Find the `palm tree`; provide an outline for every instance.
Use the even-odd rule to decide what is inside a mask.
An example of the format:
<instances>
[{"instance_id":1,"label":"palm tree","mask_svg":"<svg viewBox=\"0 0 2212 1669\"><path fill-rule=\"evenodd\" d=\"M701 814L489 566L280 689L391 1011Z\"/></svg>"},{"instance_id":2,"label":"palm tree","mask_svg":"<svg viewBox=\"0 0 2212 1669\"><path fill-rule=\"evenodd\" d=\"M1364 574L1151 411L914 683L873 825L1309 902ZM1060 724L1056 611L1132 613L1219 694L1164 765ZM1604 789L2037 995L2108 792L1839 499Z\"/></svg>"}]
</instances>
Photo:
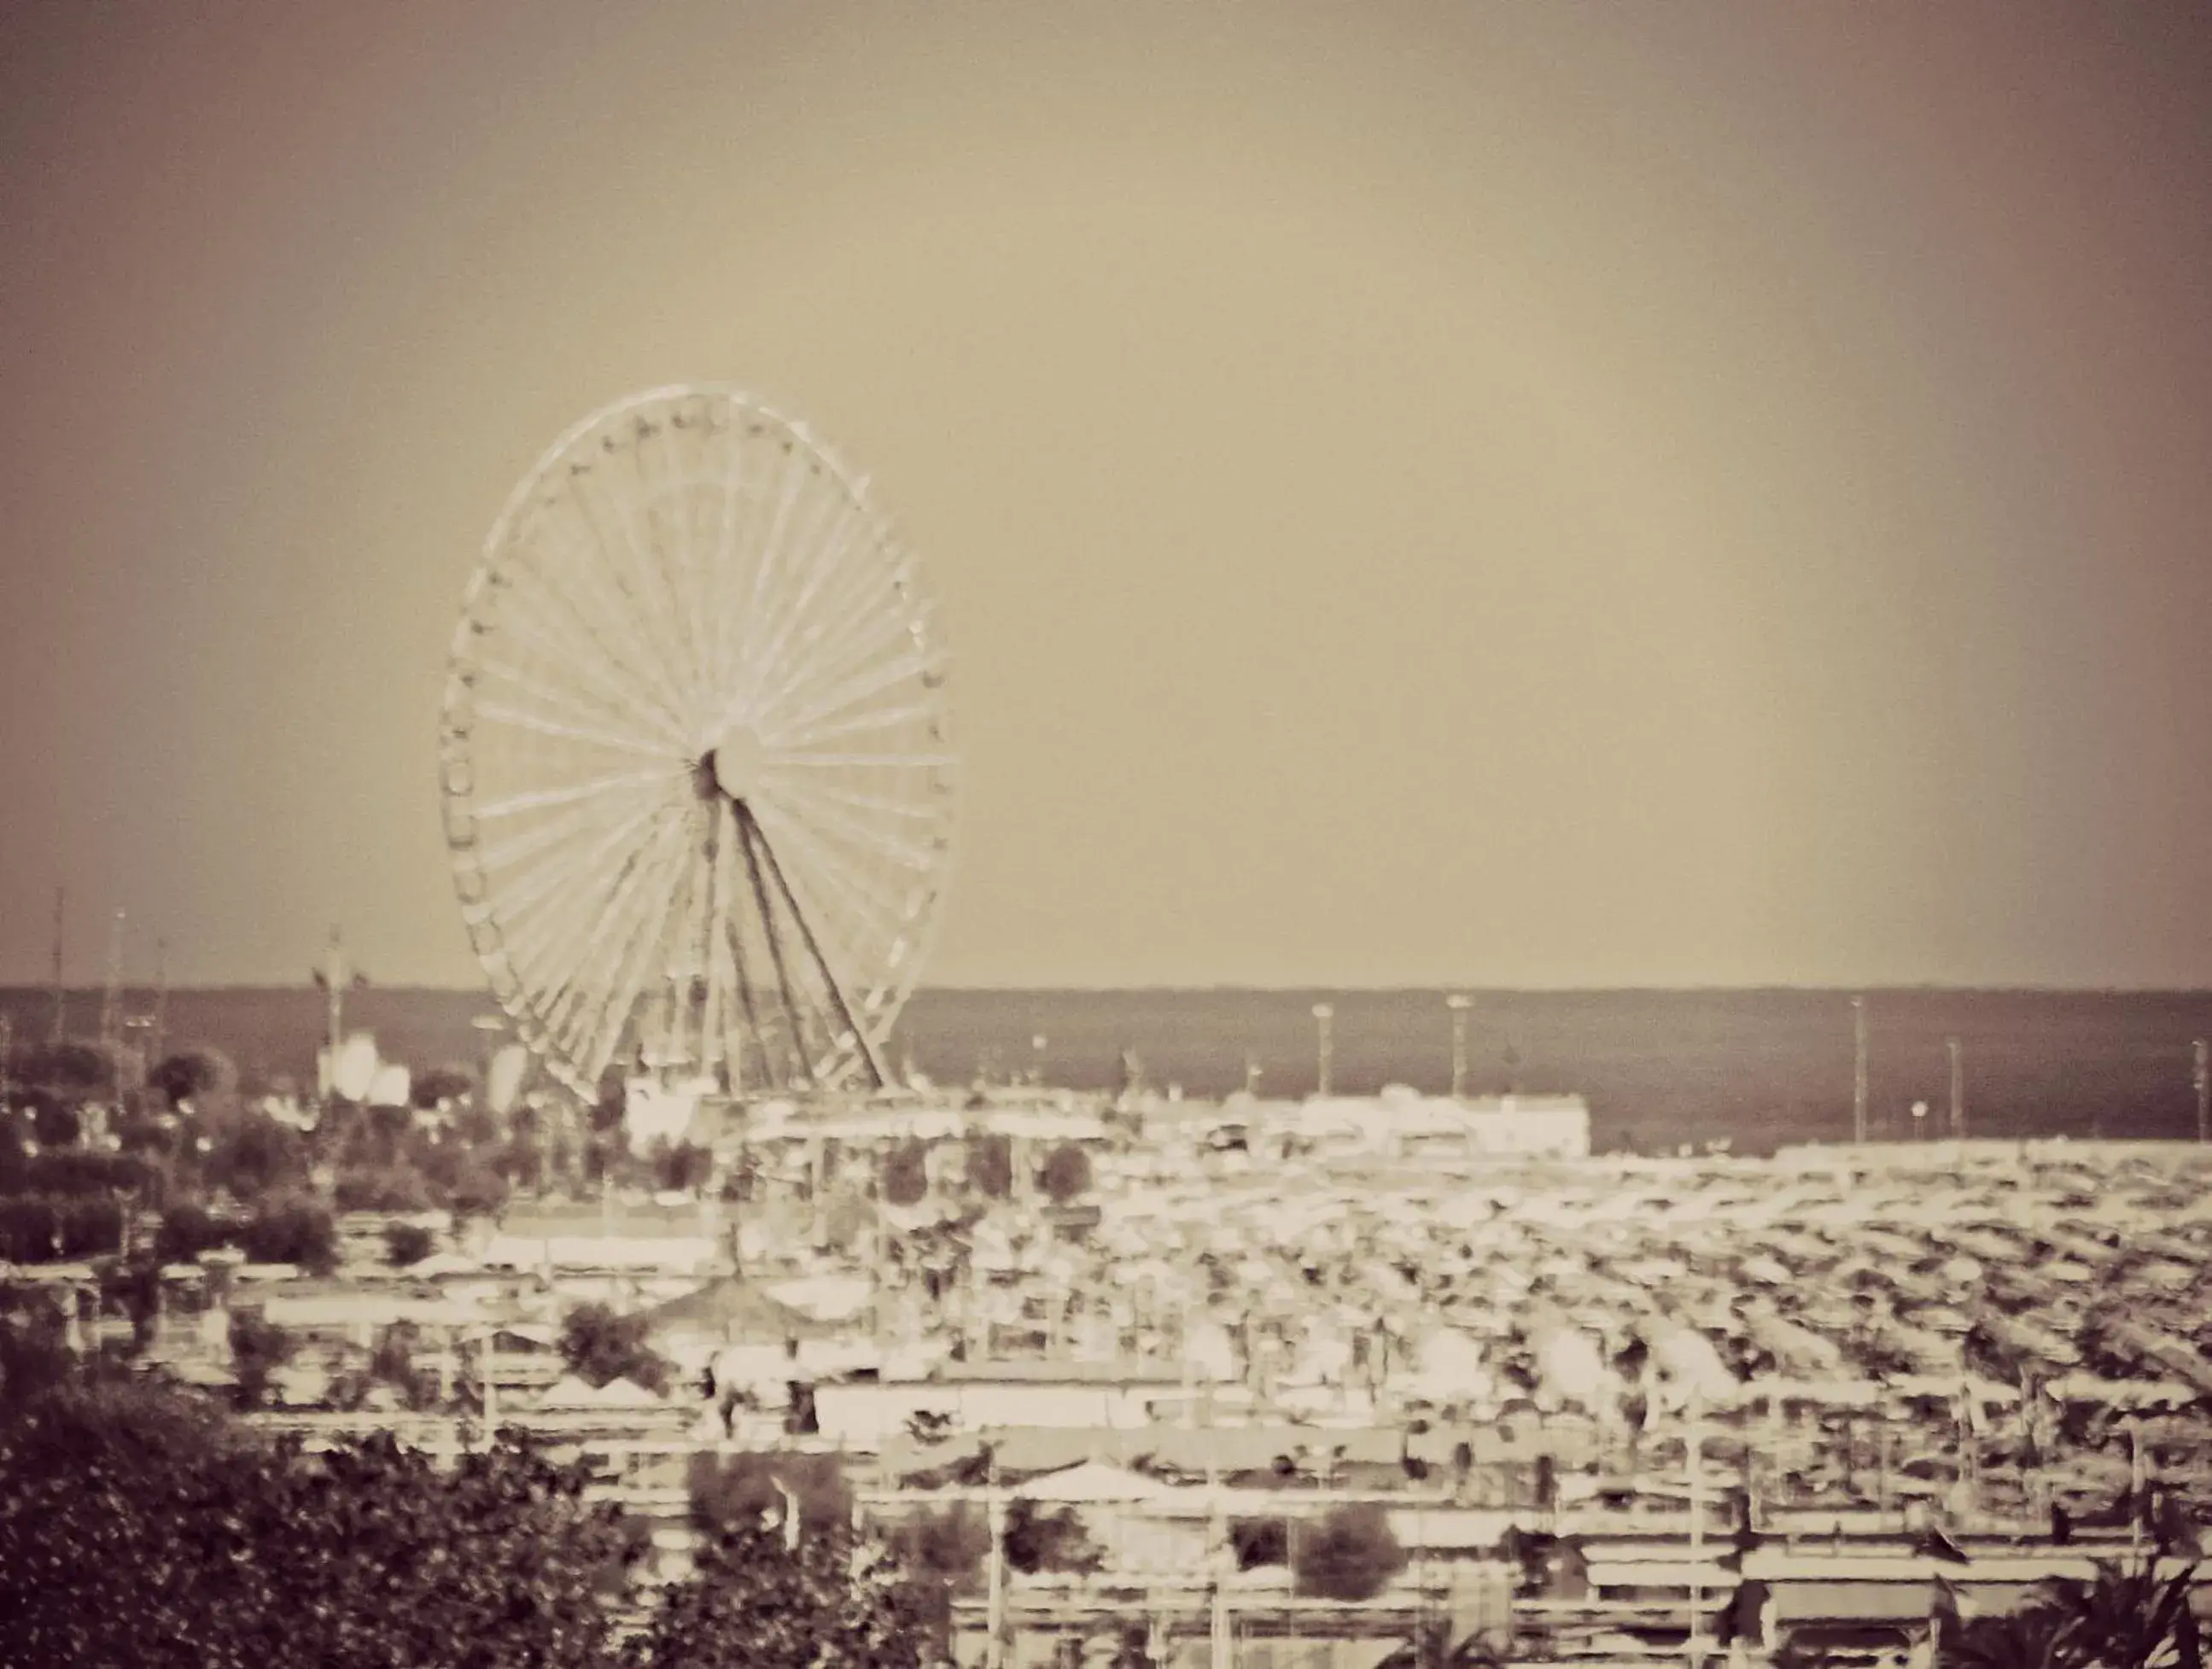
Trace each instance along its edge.
<instances>
[{"instance_id":1,"label":"palm tree","mask_svg":"<svg viewBox=\"0 0 2212 1669\"><path fill-rule=\"evenodd\" d=\"M1978 1617L1965 1623L1947 1643L1940 1660L1944 1669L2072 1669L2085 1663L2066 1640L2062 1619L2052 1610L2031 1605L2009 1613Z\"/></svg>"},{"instance_id":2,"label":"palm tree","mask_svg":"<svg viewBox=\"0 0 2212 1669\"><path fill-rule=\"evenodd\" d=\"M2104 1669L2151 1669L2151 1666L2177 1664L2196 1644L2196 1623L2189 1605L2196 1566L2192 1564L2163 1579L2147 1563L2129 1570L2112 1562L2099 1560L2092 1581L2057 1577L2044 1583L2044 1595L2030 1604L2057 1617L2062 1640L2075 1654L2070 1661Z\"/></svg>"},{"instance_id":3,"label":"palm tree","mask_svg":"<svg viewBox=\"0 0 2212 1669\"><path fill-rule=\"evenodd\" d=\"M2090 1581L2069 1577L2048 1579L2017 1611L1975 1618L1946 1633L1940 1660L1944 1669L2202 1669L2199 1637L2189 1600L2196 1571L2193 1564L2163 1578L2148 1564L2130 1569L2100 1559Z\"/></svg>"}]
</instances>

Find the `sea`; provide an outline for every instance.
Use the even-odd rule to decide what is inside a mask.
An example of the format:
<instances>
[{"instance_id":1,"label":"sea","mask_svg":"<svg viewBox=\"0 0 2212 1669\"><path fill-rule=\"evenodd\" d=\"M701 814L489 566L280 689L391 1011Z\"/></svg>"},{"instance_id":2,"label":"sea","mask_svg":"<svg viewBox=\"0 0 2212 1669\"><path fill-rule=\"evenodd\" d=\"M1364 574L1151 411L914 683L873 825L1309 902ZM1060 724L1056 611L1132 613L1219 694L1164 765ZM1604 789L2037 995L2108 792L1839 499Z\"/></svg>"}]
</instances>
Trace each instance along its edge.
<instances>
[{"instance_id":1,"label":"sea","mask_svg":"<svg viewBox=\"0 0 2212 1669\"><path fill-rule=\"evenodd\" d=\"M1854 1073L1853 992L1789 988L1468 992L1464 1087L1468 1094L1576 1092L1589 1102L1595 1148L1652 1153L1726 1142L1735 1152L1763 1153L1786 1144L1849 1139ZM1313 1094L1318 1077L1316 1002L1331 1004L1331 1089L1361 1095L1398 1083L1431 1094L1449 1089L1453 1062L1451 1014L1443 990L923 990L906 1004L889 1044L890 1062L947 1087L1028 1077L1082 1091L1116 1089L1131 1059L1147 1086L1194 1098L1217 1098L1255 1083L1264 1098ZM1950 1039L1958 1040L1966 1132L1973 1137L2190 1139L2198 1133L2192 1043L2212 1036L2212 992L1892 989L1865 992L1870 1133L1886 1140L1941 1135L1950 1108ZM166 1001L165 1035L171 1046L209 1042L232 1056L248 1089L310 1083L327 1016L320 992L307 987L173 990ZM374 1034L382 1056L412 1066L481 1068L500 1035L477 1024L498 1012L480 991L370 987L348 994L344 1025ZM48 1035L53 1011L50 992L0 991L17 1043ZM97 1032L100 993L74 992L64 1011L72 1035ZM147 1012L151 993L130 993L126 1011Z\"/></svg>"}]
</instances>

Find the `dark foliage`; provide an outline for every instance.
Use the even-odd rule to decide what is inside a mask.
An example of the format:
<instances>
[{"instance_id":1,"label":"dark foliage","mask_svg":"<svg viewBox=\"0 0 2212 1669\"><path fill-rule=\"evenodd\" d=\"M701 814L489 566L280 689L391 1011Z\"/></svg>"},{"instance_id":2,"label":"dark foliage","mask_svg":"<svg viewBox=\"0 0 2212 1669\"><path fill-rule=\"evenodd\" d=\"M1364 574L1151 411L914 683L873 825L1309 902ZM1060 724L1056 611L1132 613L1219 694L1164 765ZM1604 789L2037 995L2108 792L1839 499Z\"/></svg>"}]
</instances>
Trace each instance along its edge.
<instances>
[{"instance_id":1,"label":"dark foliage","mask_svg":"<svg viewBox=\"0 0 2212 1669\"><path fill-rule=\"evenodd\" d=\"M977 1138L969 1145L967 1165L970 1183L989 1199L1005 1199L1011 1190L1012 1175L1012 1144L1010 1138L998 1134L987 1134Z\"/></svg>"},{"instance_id":2,"label":"dark foliage","mask_svg":"<svg viewBox=\"0 0 2212 1669\"><path fill-rule=\"evenodd\" d=\"M797 1501L803 1530L810 1533L849 1523L854 1494L837 1455L763 1451L725 1455L702 1450L692 1456L687 1475L692 1524L703 1532L744 1531L771 1519L781 1526L786 1510L783 1490Z\"/></svg>"},{"instance_id":3,"label":"dark foliage","mask_svg":"<svg viewBox=\"0 0 2212 1669\"><path fill-rule=\"evenodd\" d=\"M0 1198L0 1260L27 1264L81 1259L120 1251L124 1229L124 1210L115 1197L100 1195L55 1197L40 1193Z\"/></svg>"},{"instance_id":4,"label":"dark foliage","mask_svg":"<svg viewBox=\"0 0 2212 1669\"><path fill-rule=\"evenodd\" d=\"M696 1579L665 1591L641 1638L632 1644L630 1661L640 1669L918 1669L930 1642L932 1598L881 1544L854 1539L848 1531L805 1537L795 1551L786 1551L779 1533L754 1529L730 1532L703 1550Z\"/></svg>"},{"instance_id":5,"label":"dark foliage","mask_svg":"<svg viewBox=\"0 0 2212 1669\"><path fill-rule=\"evenodd\" d=\"M341 1169L336 1175L331 1193L338 1211L417 1212L428 1209L435 1203L425 1178L410 1166L403 1163L380 1167Z\"/></svg>"},{"instance_id":6,"label":"dark foliage","mask_svg":"<svg viewBox=\"0 0 2212 1669\"><path fill-rule=\"evenodd\" d=\"M1391 1530L1382 1507L1372 1502L1350 1502L1330 1510L1316 1526L1302 1529L1293 1548L1293 1573L1297 1593L1304 1596L1354 1601L1373 1598L1406 1565L1407 1554Z\"/></svg>"},{"instance_id":7,"label":"dark foliage","mask_svg":"<svg viewBox=\"0 0 2212 1669\"><path fill-rule=\"evenodd\" d=\"M240 1309L232 1314L228 1332L237 1399L240 1407L249 1410L263 1405L274 1375L296 1352L296 1342L280 1326L269 1321L258 1311Z\"/></svg>"},{"instance_id":8,"label":"dark foliage","mask_svg":"<svg viewBox=\"0 0 2212 1669\"><path fill-rule=\"evenodd\" d=\"M1085 1573L1098 1569L1103 1563L1103 1553L1088 1535L1078 1514L1069 1506L1045 1511L1025 1498L1017 1496L1009 1506L1004 1536L1004 1553L1009 1567L1026 1574L1045 1571Z\"/></svg>"},{"instance_id":9,"label":"dark foliage","mask_svg":"<svg viewBox=\"0 0 2212 1669\"><path fill-rule=\"evenodd\" d=\"M335 1222L328 1208L312 1196L302 1195L271 1199L246 1221L238 1235L238 1244L249 1260L258 1263L293 1264L317 1274L328 1273L337 1266L338 1257Z\"/></svg>"},{"instance_id":10,"label":"dark foliage","mask_svg":"<svg viewBox=\"0 0 2212 1669\"><path fill-rule=\"evenodd\" d=\"M236 1066L227 1054L213 1047L195 1046L172 1053L155 1065L148 1075L149 1086L160 1091L172 1107L210 1094L228 1095L235 1093L239 1082Z\"/></svg>"},{"instance_id":11,"label":"dark foliage","mask_svg":"<svg viewBox=\"0 0 2212 1669\"><path fill-rule=\"evenodd\" d=\"M414 1108L429 1110L438 1108L441 1102L459 1101L472 1094L477 1085L474 1074L462 1067L447 1066L420 1073L411 1082L410 1099Z\"/></svg>"},{"instance_id":12,"label":"dark foliage","mask_svg":"<svg viewBox=\"0 0 2212 1669\"><path fill-rule=\"evenodd\" d=\"M383 1232L387 1262L395 1267L404 1267L419 1262L429 1256L434 1247L434 1237L428 1229L416 1223L401 1220L389 1223Z\"/></svg>"},{"instance_id":13,"label":"dark foliage","mask_svg":"<svg viewBox=\"0 0 2212 1669\"><path fill-rule=\"evenodd\" d=\"M908 1138L893 1147L884 1161L881 1182L882 1196L885 1201L898 1207L908 1207L919 1203L927 1193L928 1186L925 1145L917 1138Z\"/></svg>"},{"instance_id":14,"label":"dark foliage","mask_svg":"<svg viewBox=\"0 0 2212 1669\"><path fill-rule=\"evenodd\" d=\"M191 1200L170 1205L162 1215L155 1242L157 1253L163 1263L189 1263L204 1252L232 1242L234 1228L213 1216L204 1205Z\"/></svg>"},{"instance_id":15,"label":"dark foliage","mask_svg":"<svg viewBox=\"0 0 2212 1669\"><path fill-rule=\"evenodd\" d=\"M1056 1204L1067 1204L1088 1192L1092 1184L1091 1165L1087 1151L1074 1143L1062 1143L1048 1156L1042 1168L1040 1183L1047 1195Z\"/></svg>"},{"instance_id":16,"label":"dark foliage","mask_svg":"<svg viewBox=\"0 0 2212 1669\"><path fill-rule=\"evenodd\" d=\"M1248 1570L1263 1567L1288 1565L1289 1562L1288 1526L1284 1520L1271 1518L1233 1520L1230 1526L1231 1542L1240 1569Z\"/></svg>"},{"instance_id":17,"label":"dark foliage","mask_svg":"<svg viewBox=\"0 0 2212 1669\"><path fill-rule=\"evenodd\" d=\"M670 1366L647 1344L648 1325L641 1315L617 1315L606 1306L594 1302L576 1306L564 1319L558 1350L567 1368L596 1387L625 1377L650 1389L665 1390L669 1381Z\"/></svg>"}]
</instances>

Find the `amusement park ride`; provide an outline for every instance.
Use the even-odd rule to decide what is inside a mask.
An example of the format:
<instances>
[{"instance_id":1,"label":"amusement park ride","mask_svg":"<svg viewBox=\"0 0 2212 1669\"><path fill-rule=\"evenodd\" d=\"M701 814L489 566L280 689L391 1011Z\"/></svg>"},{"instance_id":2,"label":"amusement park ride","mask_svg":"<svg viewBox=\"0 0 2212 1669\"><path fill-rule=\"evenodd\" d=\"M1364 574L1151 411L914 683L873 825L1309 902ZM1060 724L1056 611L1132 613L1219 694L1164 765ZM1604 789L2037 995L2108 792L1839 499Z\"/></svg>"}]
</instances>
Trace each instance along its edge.
<instances>
[{"instance_id":1,"label":"amusement park ride","mask_svg":"<svg viewBox=\"0 0 2212 1669\"><path fill-rule=\"evenodd\" d=\"M450 656L440 745L445 826L465 922L496 998L547 1071L586 1100L620 1073L633 1108L887 1087L884 1040L918 974L947 882L957 798L945 661L918 570L857 478L800 426L734 390L682 385L622 399L574 427L519 484L498 519L467 591Z\"/></svg>"}]
</instances>

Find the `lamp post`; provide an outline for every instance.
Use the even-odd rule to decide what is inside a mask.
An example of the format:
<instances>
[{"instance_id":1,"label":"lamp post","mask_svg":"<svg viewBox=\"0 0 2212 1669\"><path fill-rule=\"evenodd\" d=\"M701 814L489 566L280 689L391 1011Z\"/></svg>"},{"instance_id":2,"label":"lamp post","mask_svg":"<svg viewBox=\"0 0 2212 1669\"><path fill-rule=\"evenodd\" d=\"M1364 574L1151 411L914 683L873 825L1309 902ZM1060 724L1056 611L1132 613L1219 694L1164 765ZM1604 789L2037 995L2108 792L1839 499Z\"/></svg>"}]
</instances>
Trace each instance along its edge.
<instances>
[{"instance_id":1,"label":"lamp post","mask_svg":"<svg viewBox=\"0 0 2212 1669\"><path fill-rule=\"evenodd\" d=\"M1954 1141L1963 1139L1966 1133L1961 1041L1957 1036L1946 1039L1949 1065L1949 1108L1950 1136Z\"/></svg>"},{"instance_id":2,"label":"lamp post","mask_svg":"<svg viewBox=\"0 0 2212 1669\"><path fill-rule=\"evenodd\" d=\"M1331 1093L1333 1005L1325 1002L1314 1004L1311 1012L1316 1023L1317 1098L1327 1099Z\"/></svg>"},{"instance_id":3,"label":"lamp post","mask_svg":"<svg viewBox=\"0 0 2212 1669\"><path fill-rule=\"evenodd\" d=\"M1864 996L1856 994L1851 1000L1854 1015L1854 1047L1853 1134L1855 1143L1864 1144L1868 1139L1868 1036Z\"/></svg>"},{"instance_id":4,"label":"lamp post","mask_svg":"<svg viewBox=\"0 0 2212 1669\"><path fill-rule=\"evenodd\" d=\"M2208 1062L2208 1042L2200 1039L2193 1042L2193 1082L2196 1095L2197 1141L2203 1143L2212 1140L2212 1062Z\"/></svg>"},{"instance_id":5,"label":"lamp post","mask_svg":"<svg viewBox=\"0 0 2212 1669\"><path fill-rule=\"evenodd\" d=\"M1455 1101L1464 1099L1468 1056L1467 1040L1468 1011L1472 1005L1470 997L1455 992L1447 997L1446 1003L1451 1016L1452 1055L1450 1095Z\"/></svg>"}]
</instances>

